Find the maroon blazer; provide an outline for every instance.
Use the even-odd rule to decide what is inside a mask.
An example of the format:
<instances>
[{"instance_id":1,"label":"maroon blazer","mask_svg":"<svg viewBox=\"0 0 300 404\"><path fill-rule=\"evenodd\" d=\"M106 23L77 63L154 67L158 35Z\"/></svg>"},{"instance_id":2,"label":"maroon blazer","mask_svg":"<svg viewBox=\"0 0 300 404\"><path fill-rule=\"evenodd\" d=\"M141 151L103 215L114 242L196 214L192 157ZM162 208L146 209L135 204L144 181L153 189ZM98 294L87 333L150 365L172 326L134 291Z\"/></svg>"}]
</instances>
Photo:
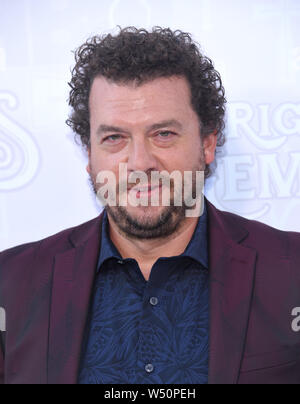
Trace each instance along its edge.
<instances>
[{"instance_id":1,"label":"maroon blazer","mask_svg":"<svg viewBox=\"0 0 300 404\"><path fill-rule=\"evenodd\" d=\"M292 310L300 305L300 234L279 231L257 222L250 221L230 213L221 212L208 202L210 275L211 296L209 384L300 384L300 333L292 330ZM1 333L0 364L0 383L15 384L76 384L83 337L96 270L101 238L101 217L42 241L11 249L0 254L0 306L6 310L6 333Z\"/></svg>"}]
</instances>

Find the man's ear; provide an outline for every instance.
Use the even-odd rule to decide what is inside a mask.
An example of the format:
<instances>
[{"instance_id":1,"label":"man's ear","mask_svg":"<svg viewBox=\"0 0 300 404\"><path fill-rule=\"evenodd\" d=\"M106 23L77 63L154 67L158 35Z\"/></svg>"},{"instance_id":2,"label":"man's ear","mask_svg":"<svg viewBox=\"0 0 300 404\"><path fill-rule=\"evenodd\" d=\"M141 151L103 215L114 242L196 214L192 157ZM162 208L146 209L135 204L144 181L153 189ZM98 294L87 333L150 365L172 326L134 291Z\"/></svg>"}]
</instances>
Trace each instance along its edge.
<instances>
[{"instance_id":1,"label":"man's ear","mask_svg":"<svg viewBox=\"0 0 300 404\"><path fill-rule=\"evenodd\" d=\"M86 170L90 176L92 172L91 165L91 148L89 145L87 149L88 155L88 164L86 168Z\"/></svg>"},{"instance_id":2,"label":"man's ear","mask_svg":"<svg viewBox=\"0 0 300 404\"><path fill-rule=\"evenodd\" d=\"M207 165L209 165L213 162L215 158L215 154L217 145L217 131L214 131L214 132L206 136L203 141L203 144L205 156L205 161Z\"/></svg>"}]
</instances>

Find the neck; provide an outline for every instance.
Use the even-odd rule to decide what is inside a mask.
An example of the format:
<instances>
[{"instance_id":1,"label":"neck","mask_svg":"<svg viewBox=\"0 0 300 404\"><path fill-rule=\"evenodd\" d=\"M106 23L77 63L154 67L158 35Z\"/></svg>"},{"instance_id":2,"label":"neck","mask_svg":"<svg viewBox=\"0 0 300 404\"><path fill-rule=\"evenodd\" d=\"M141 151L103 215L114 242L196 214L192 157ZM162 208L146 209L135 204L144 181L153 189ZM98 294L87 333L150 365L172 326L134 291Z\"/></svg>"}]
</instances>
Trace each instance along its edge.
<instances>
[{"instance_id":1,"label":"neck","mask_svg":"<svg viewBox=\"0 0 300 404\"><path fill-rule=\"evenodd\" d=\"M187 247L196 229L199 218L186 218L177 231L168 237L159 239L141 240L129 238L124 232L123 234L108 214L109 222L109 228L110 238L124 259L129 258L133 258L137 261L142 272L146 280L149 279L152 267L157 260L162 257L169 257L181 255Z\"/></svg>"}]
</instances>

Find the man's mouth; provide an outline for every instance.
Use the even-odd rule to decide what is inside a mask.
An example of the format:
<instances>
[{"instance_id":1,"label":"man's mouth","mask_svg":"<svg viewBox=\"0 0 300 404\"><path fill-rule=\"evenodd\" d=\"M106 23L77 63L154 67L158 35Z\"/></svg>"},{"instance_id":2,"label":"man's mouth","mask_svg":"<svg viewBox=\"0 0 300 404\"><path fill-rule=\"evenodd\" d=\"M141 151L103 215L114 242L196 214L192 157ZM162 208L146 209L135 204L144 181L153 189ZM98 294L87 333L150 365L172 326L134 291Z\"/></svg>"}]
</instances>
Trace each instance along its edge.
<instances>
[{"instance_id":1,"label":"man's mouth","mask_svg":"<svg viewBox=\"0 0 300 404\"><path fill-rule=\"evenodd\" d=\"M157 192L159 192L162 188L162 186L153 186L149 185L147 186L142 186L144 187L137 186L133 187L130 191L132 191L136 193L136 197L139 198L152 195L152 193Z\"/></svg>"}]
</instances>

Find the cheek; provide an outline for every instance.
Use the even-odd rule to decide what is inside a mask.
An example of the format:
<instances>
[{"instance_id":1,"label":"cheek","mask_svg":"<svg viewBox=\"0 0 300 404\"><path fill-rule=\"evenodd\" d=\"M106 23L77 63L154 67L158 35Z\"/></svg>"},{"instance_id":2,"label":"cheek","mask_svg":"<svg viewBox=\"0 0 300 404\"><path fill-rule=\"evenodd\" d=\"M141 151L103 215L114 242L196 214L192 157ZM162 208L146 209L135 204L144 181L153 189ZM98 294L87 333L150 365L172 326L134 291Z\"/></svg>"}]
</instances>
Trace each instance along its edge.
<instances>
[{"instance_id":1,"label":"cheek","mask_svg":"<svg viewBox=\"0 0 300 404\"><path fill-rule=\"evenodd\" d=\"M109 161L105 155L96 147L95 146L94 148L92 143L91 153L90 151L89 157L90 165L93 171L98 170L103 170L110 169L109 166Z\"/></svg>"},{"instance_id":2,"label":"cheek","mask_svg":"<svg viewBox=\"0 0 300 404\"><path fill-rule=\"evenodd\" d=\"M166 170L170 173L175 171L179 171L182 173L185 171L193 171L197 169L197 170L201 168L200 163L201 162L202 164L203 158L200 153L195 153L194 151L186 154L181 152L178 156L173 154L169 159L164 166Z\"/></svg>"},{"instance_id":3,"label":"cheek","mask_svg":"<svg viewBox=\"0 0 300 404\"><path fill-rule=\"evenodd\" d=\"M112 157L98 152L96 153L91 153L91 155L89 159L89 165L91 172L92 176L96 178L99 173L102 172L107 171L114 174L117 180L118 180L119 174L119 161Z\"/></svg>"},{"instance_id":4,"label":"cheek","mask_svg":"<svg viewBox=\"0 0 300 404\"><path fill-rule=\"evenodd\" d=\"M204 151L202 143L201 145L201 140L198 141L200 142L195 142L191 144L186 145L186 147L182 147L176 155L172 155L171 160L176 161L177 165L184 170L188 170L198 166L199 162L203 162L204 158Z\"/></svg>"}]
</instances>

